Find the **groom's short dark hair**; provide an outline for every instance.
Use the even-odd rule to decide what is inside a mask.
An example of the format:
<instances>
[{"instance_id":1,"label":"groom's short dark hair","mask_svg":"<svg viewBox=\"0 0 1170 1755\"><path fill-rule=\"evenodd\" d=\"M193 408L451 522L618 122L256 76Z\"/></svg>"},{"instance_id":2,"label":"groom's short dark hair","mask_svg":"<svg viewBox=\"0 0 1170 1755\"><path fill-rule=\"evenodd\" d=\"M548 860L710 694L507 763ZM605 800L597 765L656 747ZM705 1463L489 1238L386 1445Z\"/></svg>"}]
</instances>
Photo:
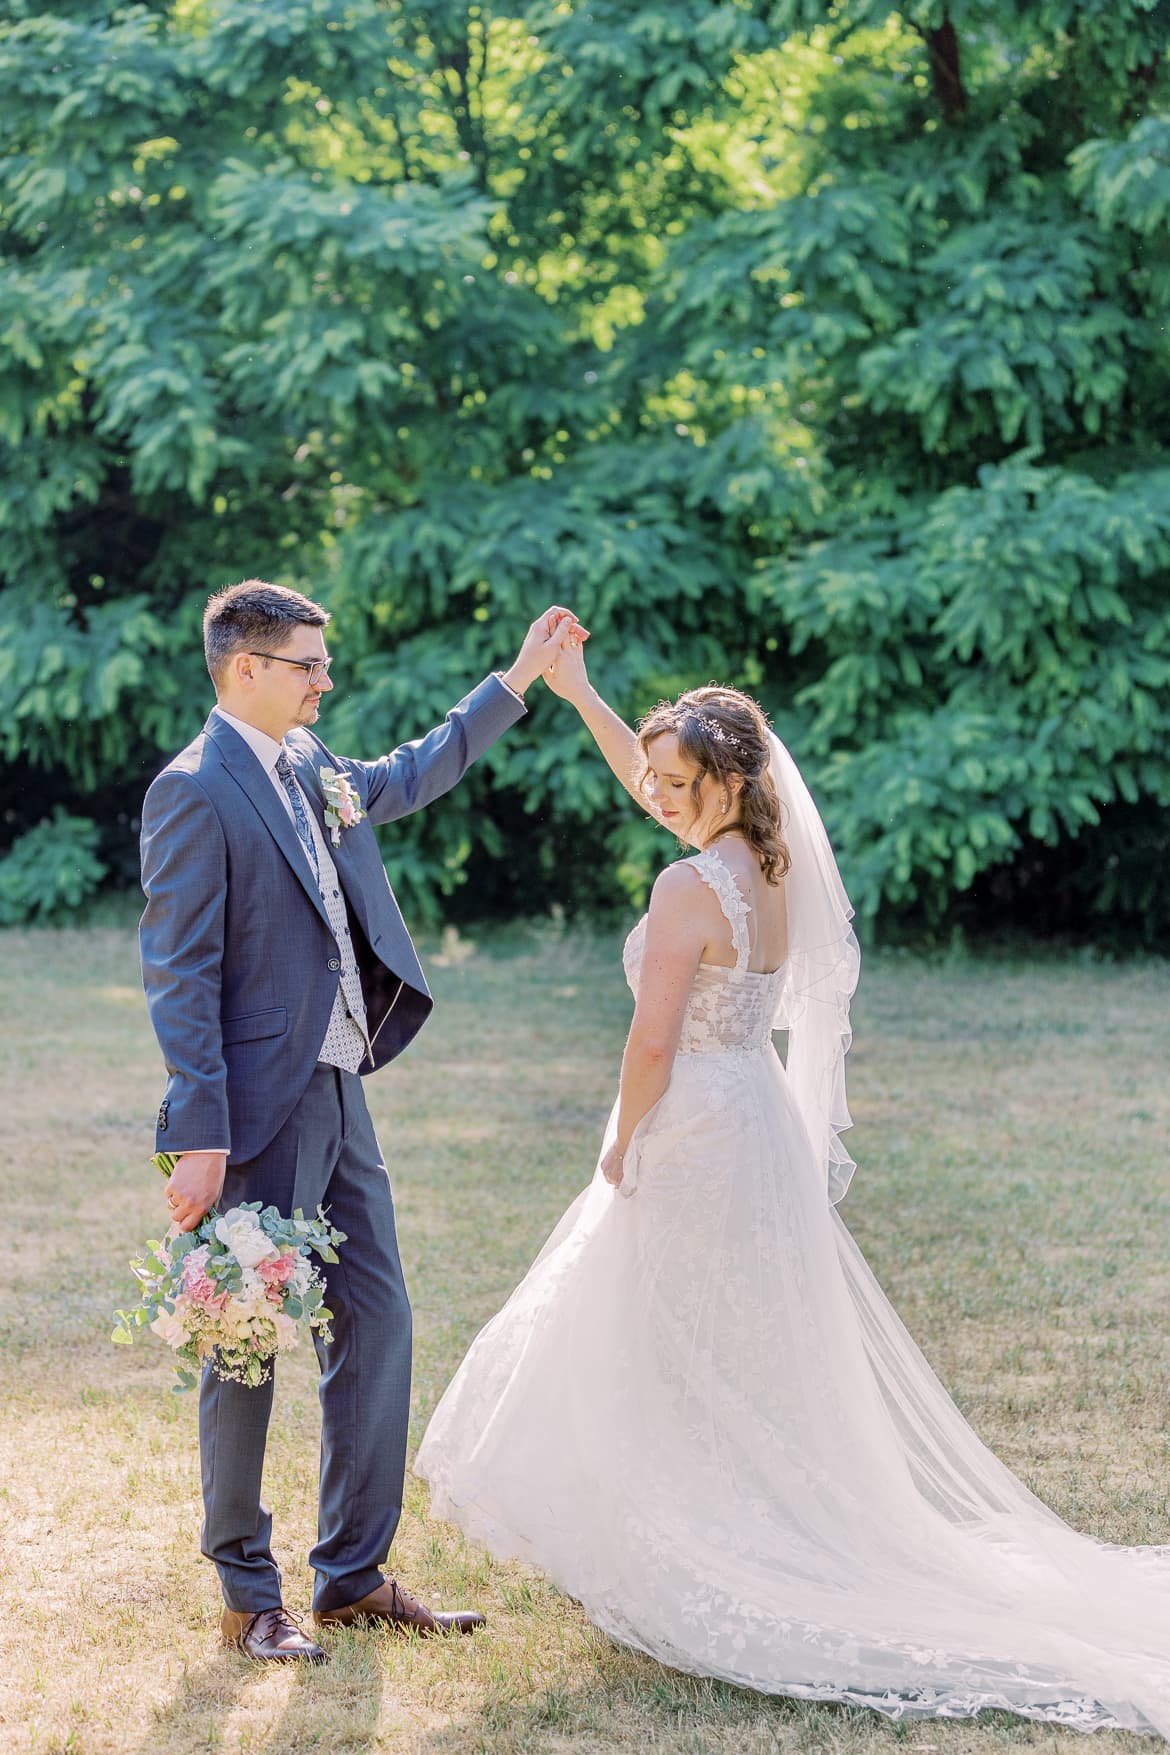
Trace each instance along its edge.
<instances>
[{"instance_id":1,"label":"groom's short dark hair","mask_svg":"<svg viewBox=\"0 0 1170 1755\"><path fill-rule=\"evenodd\" d=\"M226 663L239 651L270 652L282 645L297 625L324 627L330 620L329 612L298 591L256 579L249 579L216 592L209 598L203 620L204 651L208 670L217 689Z\"/></svg>"}]
</instances>

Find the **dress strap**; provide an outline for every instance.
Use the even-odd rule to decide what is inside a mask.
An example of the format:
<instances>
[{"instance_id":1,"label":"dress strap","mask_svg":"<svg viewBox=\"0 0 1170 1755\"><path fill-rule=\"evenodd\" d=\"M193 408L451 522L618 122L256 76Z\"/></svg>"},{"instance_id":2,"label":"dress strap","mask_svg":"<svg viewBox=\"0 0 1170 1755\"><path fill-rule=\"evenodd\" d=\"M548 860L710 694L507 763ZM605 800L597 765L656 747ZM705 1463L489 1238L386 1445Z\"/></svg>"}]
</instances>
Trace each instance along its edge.
<instances>
[{"instance_id":1,"label":"dress strap","mask_svg":"<svg viewBox=\"0 0 1170 1755\"><path fill-rule=\"evenodd\" d=\"M714 849L709 849L692 857L688 862L702 879L714 891L730 927L736 960L734 968L729 971L735 981L742 981L750 956L749 919L751 904L743 894L733 873Z\"/></svg>"}]
</instances>

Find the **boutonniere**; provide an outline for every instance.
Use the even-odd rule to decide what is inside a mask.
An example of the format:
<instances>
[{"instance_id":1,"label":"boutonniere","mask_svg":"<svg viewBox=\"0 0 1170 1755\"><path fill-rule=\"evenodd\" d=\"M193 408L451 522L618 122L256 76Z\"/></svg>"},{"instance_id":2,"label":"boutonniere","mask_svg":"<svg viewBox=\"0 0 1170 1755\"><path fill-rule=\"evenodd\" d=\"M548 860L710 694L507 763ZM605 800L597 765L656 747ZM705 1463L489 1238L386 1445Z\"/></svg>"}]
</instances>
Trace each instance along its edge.
<instances>
[{"instance_id":1,"label":"boutonniere","mask_svg":"<svg viewBox=\"0 0 1170 1755\"><path fill-rule=\"evenodd\" d=\"M326 806L324 813L325 821L330 830L332 842L335 847L340 844L341 829L356 826L367 814L361 807L355 789L347 776L329 767L323 767L318 770Z\"/></svg>"}]
</instances>

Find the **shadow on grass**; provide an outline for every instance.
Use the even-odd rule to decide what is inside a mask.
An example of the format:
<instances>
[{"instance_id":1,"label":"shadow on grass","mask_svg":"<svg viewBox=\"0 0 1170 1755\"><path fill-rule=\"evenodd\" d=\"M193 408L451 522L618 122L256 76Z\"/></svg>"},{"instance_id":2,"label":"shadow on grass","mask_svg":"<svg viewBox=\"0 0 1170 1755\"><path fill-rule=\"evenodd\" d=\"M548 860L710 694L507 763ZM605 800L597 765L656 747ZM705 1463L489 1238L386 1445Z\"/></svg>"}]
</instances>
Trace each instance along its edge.
<instances>
[{"instance_id":1,"label":"shadow on grass","mask_svg":"<svg viewBox=\"0 0 1170 1755\"><path fill-rule=\"evenodd\" d=\"M376 1646L353 1635L331 1641L329 1665L258 1666L234 1650L216 1644L204 1658L183 1671L170 1700L155 1707L150 1724L132 1755L161 1755L161 1751L230 1748L247 1749L250 1755L298 1755L307 1750L327 1751L332 1755L363 1751L378 1745L383 1730L383 1700L386 1671ZM284 1695L273 1717L276 1692Z\"/></svg>"}]
</instances>

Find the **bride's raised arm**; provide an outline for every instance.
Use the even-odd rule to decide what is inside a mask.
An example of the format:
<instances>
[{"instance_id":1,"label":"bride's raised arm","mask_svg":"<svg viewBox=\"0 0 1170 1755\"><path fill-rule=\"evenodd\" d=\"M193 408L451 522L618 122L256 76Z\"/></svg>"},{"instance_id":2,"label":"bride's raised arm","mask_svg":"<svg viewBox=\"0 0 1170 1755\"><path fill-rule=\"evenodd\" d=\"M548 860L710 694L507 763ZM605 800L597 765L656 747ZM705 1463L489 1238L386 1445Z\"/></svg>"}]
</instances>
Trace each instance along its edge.
<instances>
[{"instance_id":1,"label":"bride's raised arm","mask_svg":"<svg viewBox=\"0 0 1170 1755\"><path fill-rule=\"evenodd\" d=\"M605 701L590 681L586 671L580 639L570 638L551 667L542 674L552 691L570 702L578 711L608 765L623 787L643 810L658 822L663 821L650 799L640 788L637 771L639 765L637 742L634 732Z\"/></svg>"}]
</instances>

